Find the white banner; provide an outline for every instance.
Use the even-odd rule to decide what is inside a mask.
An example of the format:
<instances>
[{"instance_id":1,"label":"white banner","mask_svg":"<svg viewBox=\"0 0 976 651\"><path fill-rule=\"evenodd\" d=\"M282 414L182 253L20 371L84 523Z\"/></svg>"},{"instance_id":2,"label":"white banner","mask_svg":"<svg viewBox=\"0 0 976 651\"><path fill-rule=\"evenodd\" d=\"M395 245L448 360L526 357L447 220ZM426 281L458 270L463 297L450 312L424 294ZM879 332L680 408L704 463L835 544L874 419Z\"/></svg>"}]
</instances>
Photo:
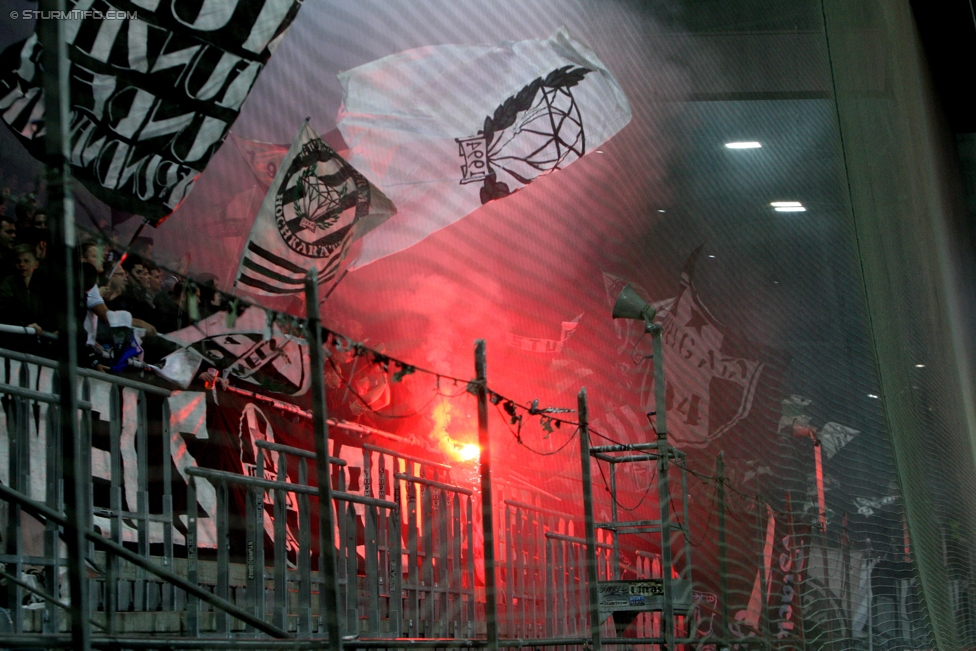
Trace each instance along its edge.
<instances>
[{"instance_id":1,"label":"white banner","mask_svg":"<svg viewBox=\"0 0 976 651\"><path fill-rule=\"evenodd\" d=\"M213 0L185 4L174 0L125 2L114 0L77 0L66 14L57 19L32 9L11 13L11 19L63 20L69 68L70 112L68 127L71 171L97 198L122 211L143 215L156 224L179 206L226 136L256 80L298 12L302 0L255 0L246 4L235 0ZM0 117L35 157L44 160L44 93L40 65L43 50L36 35L10 46L0 56Z\"/></svg>"},{"instance_id":2,"label":"white banner","mask_svg":"<svg viewBox=\"0 0 976 651\"><path fill-rule=\"evenodd\" d=\"M265 295L302 293L308 269L315 267L320 284L334 278L351 242L387 219L396 211L390 201L332 149L305 123L275 174L252 228L235 283L245 291Z\"/></svg>"},{"instance_id":3,"label":"white banner","mask_svg":"<svg viewBox=\"0 0 976 651\"><path fill-rule=\"evenodd\" d=\"M363 247L353 264L357 267L407 248L487 203L517 191L540 176L562 169L612 137L631 120L631 110L623 90L595 53L561 28L548 38L479 46L442 45L413 49L354 68L339 75L345 98L336 123L350 149L350 163L379 186L397 206L399 214L364 238Z\"/></svg>"}]
</instances>

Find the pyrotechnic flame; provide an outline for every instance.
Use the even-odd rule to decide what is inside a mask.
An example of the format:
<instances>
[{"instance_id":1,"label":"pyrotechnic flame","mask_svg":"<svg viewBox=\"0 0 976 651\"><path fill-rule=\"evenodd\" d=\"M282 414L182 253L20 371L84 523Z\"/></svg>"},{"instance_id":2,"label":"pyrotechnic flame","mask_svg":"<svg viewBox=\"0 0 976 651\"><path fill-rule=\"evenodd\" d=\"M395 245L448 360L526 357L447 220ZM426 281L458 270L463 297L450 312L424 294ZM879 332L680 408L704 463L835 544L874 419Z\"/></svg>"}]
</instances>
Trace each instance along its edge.
<instances>
[{"instance_id":1,"label":"pyrotechnic flame","mask_svg":"<svg viewBox=\"0 0 976 651\"><path fill-rule=\"evenodd\" d=\"M432 413L432 418L434 422L434 428L431 433L431 437L437 442L439 448L452 460L462 462L476 461L480 456L480 447L474 443L470 443L454 438L447 430L453 419L453 408L448 401L444 400L436 405ZM474 438L474 434L460 437L464 439Z\"/></svg>"}]
</instances>

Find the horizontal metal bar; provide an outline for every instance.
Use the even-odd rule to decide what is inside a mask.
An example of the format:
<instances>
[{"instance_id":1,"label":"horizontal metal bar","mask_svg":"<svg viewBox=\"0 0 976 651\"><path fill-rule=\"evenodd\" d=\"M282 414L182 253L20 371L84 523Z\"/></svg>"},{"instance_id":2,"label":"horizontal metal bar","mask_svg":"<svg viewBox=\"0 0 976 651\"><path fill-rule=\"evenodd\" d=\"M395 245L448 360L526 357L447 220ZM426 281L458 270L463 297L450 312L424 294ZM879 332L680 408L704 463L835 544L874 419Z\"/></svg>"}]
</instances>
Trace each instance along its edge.
<instances>
[{"instance_id":1,"label":"horizontal metal bar","mask_svg":"<svg viewBox=\"0 0 976 651\"><path fill-rule=\"evenodd\" d=\"M439 462L428 460L371 444L363 443L363 449L398 458L408 461L437 468L444 470L451 470L451 466Z\"/></svg>"},{"instance_id":2,"label":"horizontal metal bar","mask_svg":"<svg viewBox=\"0 0 976 651\"><path fill-rule=\"evenodd\" d=\"M658 450L659 444L657 441L644 443L598 446L590 448L591 455L595 456L598 454L605 454L613 452L622 452L646 450ZM686 456L684 452L670 445L667 450L675 457L682 458Z\"/></svg>"},{"instance_id":3,"label":"horizontal metal bar","mask_svg":"<svg viewBox=\"0 0 976 651\"><path fill-rule=\"evenodd\" d=\"M56 394L41 392L34 390L5 383L0 383L0 392L24 399L31 400L48 404L60 404L60 396ZM87 401L79 400L78 403L80 409L87 410L91 410L91 403Z\"/></svg>"},{"instance_id":4,"label":"horizontal metal bar","mask_svg":"<svg viewBox=\"0 0 976 651\"><path fill-rule=\"evenodd\" d=\"M118 385L159 395L168 396L172 394L170 390L150 384L139 382L89 369L79 367L76 372L81 376L100 380ZM7 349L0 348L0 358L7 358L50 368L57 368L58 364L57 360L50 359Z\"/></svg>"},{"instance_id":5,"label":"horizontal metal bar","mask_svg":"<svg viewBox=\"0 0 976 651\"><path fill-rule=\"evenodd\" d=\"M511 648L520 649L525 647L552 646L576 646L587 645L591 642L591 638L565 637L563 638L540 638L536 639L528 638L499 638L498 644L498 648Z\"/></svg>"},{"instance_id":6,"label":"horizontal metal bar","mask_svg":"<svg viewBox=\"0 0 976 651\"><path fill-rule=\"evenodd\" d=\"M188 582L172 572L159 567L150 561L129 550L122 545L109 540L87 528L84 532L85 538L112 554L157 576L181 589L263 632L278 638L291 638L289 634L229 602L192 583ZM41 517L65 527L67 520L55 511L0 483L0 498L18 503L26 511L37 517Z\"/></svg>"},{"instance_id":7,"label":"horizontal metal bar","mask_svg":"<svg viewBox=\"0 0 976 651\"><path fill-rule=\"evenodd\" d=\"M333 490L331 493L334 500L339 500L344 501L393 510L399 511L399 505L395 502Z\"/></svg>"},{"instance_id":8,"label":"horizontal metal bar","mask_svg":"<svg viewBox=\"0 0 976 651\"><path fill-rule=\"evenodd\" d=\"M1 577L25 589L29 592L36 595L46 602L51 603L57 607L69 612L71 611L71 607L45 591L34 587L28 583L0 569L0 577ZM92 625L105 630L105 626L93 619L88 619Z\"/></svg>"},{"instance_id":9,"label":"horizontal metal bar","mask_svg":"<svg viewBox=\"0 0 976 651\"><path fill-rule=\"evenodd\" d=\"M513 500L504 500L504 504L513 507L532 511L548 515L552 515L568 519L572 519L574 516L564 513Z\"/></svg>"},{"instance_id":10,"label":"horizontal metal bar","mask_svg":"<svg viewBox=\"0 0 976 651\"><path fill-rule=\"evenodd\" d=\"M103 373L89 369L79 368L76 372L81 376L108 382L122 387L129 388L165 397L172 396L172 391L161 387Z\"/></svg>"},{"instance_id":11,"label":"horizontal metal bar","mask_svg":"<svg viewBox=\"0 0 976 651\"><path fill-rule=\"evenodd\" d=\"M7 554L0 554L0 563L19 563L27 565L49 566L56 565L55 561L59 564L63 566L65 557L57 558L50 556L44 556L40 557L36 556ZM86 556L85 561L88 568L95 573L99 575L105 575L104 569L91 558Z\"/></svg>"},{"instance_id":12,"label":"horizontal metal bar","mask_svg":"<svg viewBox=\"0 0 976 651\"><path fill-rule=\"evenodd\" d=\"M605 528L605 530L611 530L620 535L630 535L648 533L661 533L661 527L644 527L622 528L624 527L617 529Z\"/></svg>"},{"instance_id":13,"label":"horizontal metal bar","mask_svg":"<svg viewBox=\"0 0 976 651\"><path fill-rule=\"evenodd\" d=\"M573 543L586 544L586 539L582 538L578 538L561 534L549 532L545 532L545 537L549 539ZM609 550L614 547L610 544L597 542L596 547Z\"/></svg>"},{"instance_id":14,"label":"horizontal metal bar","mask_svg":"<svg viewBox=\"0 0 976 651\"><path fill-rule=\"evenodd\" d=\"M60 403L60 397L56 395L16 386L0 382L0 393L5 393L17 397L42 402L49 404L56 404Z\"/></svg>"},{"instance_id":15,"label":"horizontal metal bar","mask_svg":"<svg viewBox=\"0 0 976 651\"><path fill-rule=\"evenodd\" d=\"M193 467L188 467L186 473L192 476L204 478L209 480L233 483L263 488L267 490L289 492L318 496L319 488L298 484L268 480L222 471Z\"/></svg>"},{"instance_id":16,"label":"horizontal metal bar","mask_svg":"<svg viewBox=\"0 0 976 651\"><path fill-rule=\"evenodd\" d=\"M474 494L472 490L461 487L411 475L402 473L394 473L394 478L398 480L402 480L444 490L458 493L470 496Z\"/></svg>"},{"instance_id":17,"label":"horizontal metal bar","mask_svg":"<svg viewBox=\"0 0 976 651\"><path fill-rule=\"evenodd\" d=\"M56 341L58 337L57 334L45 331L42 331L40 335L37 334L37 330L33 327L4 324L0 324L0 333L9 334L13 334L31 336L39 336L43 338Z\"/></svg>"},{"instance_id":18,"label":"horizontal metal bar","mask_svg":"<svg viewBox=\"0 0 976 651\"><path fill-rule=\"evenodd\" d=\"M285 650L306 651L321 651L325 646L325 641L321 639L280 639L236 639L203 637L191 638L167 638L151 636L135 637L92 636L91 648L108 649L142 649L158 651L168 650L239 649L265 649L269 651ZM74 646L70 635L44 634L2 634L2 642L16 648L41 648L45 649L60 648L70 649Z\"/></svg>"},{"instance_id":19,"label":"horizontal metal bar","mask_svg":"<svg viewBox=\"0 0 976 651\"><path fill-rule=\"evenodd\" d=\"M615 522L598 522L594 523L595 528L612 530L619 529L637 527L652 526L661 527L661 520L647 520Z\"/></svg>"},{"instance_id":20,"label":"horizontal metal bar","mask_svg":"<svg viewBox=\"0 0 976 651\"><path fill-rule=\"evenodd\" d=\"M102 507L96 507L92 510L94 515L104 517L118 517L136 520L145 520L151 522L172 523L172 518L162 514L145 514L136 512L124 511L120 511L116 512Z\"/></svg>"},{"instance_id":21,"label":"horizontal metal bar","mask_svg":"<svg viewBox=\"0 0 976 651\"><path fill-rule=\"evenodd\" d=\"M601 453L619 452L626 451L635 451L652 449L657 450L659 445L657 441L652 441L652 442L629 444L624 444L601 446L595 446L590 448L590 454Z\"/></svg>"},{"instance_id":22,"label":"horizontal metal bar","mask_svg":"<svg viewBox=\"0 0 976 651\"><path fill-rule=\"evenodd\" d=\"M267 490L289 492L309 495L317 497L319 493L318 488L299 484L260 479L228 472L192 467L186 469L189 475L203 478L213 481L223 481L262 488ZM332 499L391 509L398 509L398 505L394 502L332 490Z\"/></svg>"},{"instance_id":23,"label":"horizontal metal bar","mask_svg":"<svg viewBox=\"0 0 976 651\"><path fill-rule=\"evenodd\" d=\"M616 457L608 454L596 453L591 456L610 463L623 463L644 461L657 460L660 458L660 454L655 454L633 455L622 457Z\"/></svg>"},{"instance_id":24,"label":"horizontal metal bar","mask_svg":"<svg viewBox=\"0 0 976 651\"><path fill-rule=\"evenodd\" d=\"M318 457L315 452L264 440L257 440L253 443L258 447L281 453L290 454L294 456L302 457L314 460ZM340 458L329 456L330 464L341 466L347 466L347 461Z\"/></svg>"},{"instance_id":25,"label":"horizontal metal bar","mask_svg":"<svg viewBox=\"0 0 976 651\"><path fill-rule=\"evenodd\" d=\"M222 390L228 392L246 396L272 405L281 410L311 420L312 416L311 412L302 409L296 406L261 394L231 386L227 386ZM407 442L406 438L392 433L356 423L352 423L329 418L327 422L329 426L362 434L370 434L400 442Z\"/></svg>"},{"instance_id":26,"label":"horizontal metal bar","mask_svg":"<svg viewBox=\"0 0 976 651\"><path fill-rule=\"evenodd\" d=\"M481 648L487 646L487 640L479 639L433 638L361 638L348 641L344 640L342 645L344 649L357 648L361 649L404 648Z\"/></svg>"},{"instance_id":27,"label":"horizontal metal bar","mask_svg":"<svg viewBox=\"0 0 976 651\"><path fill-rule=\"evenodd\" d=\"M347 421L337 421L329 418L328 422L330 427L334 427L362 434L369 434L392 440L398 442L404 443L408 442L406 438L398 435L375 428Z\"/></svg>"},{"instance_id":28,"label":"horizontal metal bar","mask_svg":"<svg viewBox=\"0 0 976 651\"><path fill-rule=\"evenodd\" d=\"M320 651L328 641L323 638L291 639L287 640L224 638L206 637L186 638L99 636L92 636L92 648L113 649L182 650L215 649ZM343 641L343 648L371 649L424 648L484 648L488 643L482 639L390 638L386 639L359 639ZM72 640L68 634L3 634L3 642L13 647L24 648L71 648ZM561 646L582 646L590 638L566 637L562 638L539 638L499 639L499 648L514 649ZM763 645L763 637L746 638L727 641L711 637L698 638L675 638L674 643L686 644L707 643L728 646L733 642L738 645L747 647ZM603 645L621 645L661 642L661 638L602 638ZM790 638L777 641L773 644L796 644L800 640Z\"/></svg>"}]
</instances>

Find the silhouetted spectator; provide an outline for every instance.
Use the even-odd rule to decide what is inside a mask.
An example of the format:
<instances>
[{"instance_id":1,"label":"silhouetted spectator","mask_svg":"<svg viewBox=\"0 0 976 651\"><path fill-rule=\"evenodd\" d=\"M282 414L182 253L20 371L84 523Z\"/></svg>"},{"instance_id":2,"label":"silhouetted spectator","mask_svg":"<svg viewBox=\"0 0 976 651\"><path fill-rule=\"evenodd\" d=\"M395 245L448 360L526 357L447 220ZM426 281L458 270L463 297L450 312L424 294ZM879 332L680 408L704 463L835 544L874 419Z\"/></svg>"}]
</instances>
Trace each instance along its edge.
<instances>
[{"instance_id":1,"label":"silhouetted spectator","mask_svg":"<svg viewBox=\"0 0 976 651\"><path fill-rule=\"evenodd\" d=\"M10 324L36 328L39 334L43 331L53 331L56 327L56 316L50 298L50 288L34 274L38 267L38 262L30 245L19 245L15 248L16 260L16 273L0 281L0 321Z\"/></svg>"},{"instance_id":2,"label":"silhouetted spectator","mask_svg":"<svg viewBox=\"0 0 976 651\"><path fill-rule=\"evenodd\" d=\"M32 222L32 226L37 229L46 231L49 230L49 226L46 213L40 210L39 210L34 214Z\"/></svg>"},{"instance_id":3,"label":"silhouetted spectator","mask_svg":"<svg viewBox=\"0 0 976 651\"><path fill-rule=\"evenodd\" d=\"M31 226L22 235L19 239L21 244L26 244L32 247L39 266L39 271L47 274L48 270L47 256L50 238L50 231Z\"/></svg>"},{"instance_id":4,"label":"silhouetted spectator","mask_svg":"<svg viewBox=\"0 0 976 651\"><path fill-rule=\"evenodd\" d=\"M13 273L15 261L14 250L17 232L14 220L5 215L0 215L0 279L7 277Z\"/></svg>"},{"instance_id":5,"label":"silhouetted spectator","mask_svg":"<svg viewBox=\"0 0 976 651\"><path fill-rule=\"evenodd\" d=\"M21 198L15 205L15 211L16 225L19 230L25 230L33 225L33 219L35 214L38 210L38 205L34 193L28 193Z\"/></svg>"},{"instance_id":6,"label":"silhouetted spectator","mask_svg":"<svg viewBox=\"0 0 976 651\"><path fill-rule=\"evenodd\" d=\"M199 279L199 311L201 320L221 311L225 311L229 306L227 301L221 293L216 287L216 276L212 274L203 274Z\"/></svg>"},{"instance_id":7,"label":"silhouetted spectator","mask_svg":"<svg viewBox=\"0 0 976 651\"><path fill-rule=\"evenodd\" d=\"M97 242L93 241L89 241L81 245L81 257L82 261L92 265L100 277L104 271L104 260L102 246Z\"/></svg>"},{"instance_id":8,"label":"silhouetted spectator","mask_svg":"<svg viewBox=\"0 0 976 651\"><path fill-rule=\"evenodd\" d=\"M147 262L137 255L129 254L122 263L122 267L127 273L128 278L122 294L107 303L108 309L126 311L131 313L134 318L151 323L154 316L154 307L149 289L149 272L147 268Z\"/></svg>"},{"instance_id":9,"label":"silhouetted spectator","mask_svg":"<svg viewBox=\"0 0 976 651\"><path fill-rule=\"evenodd\" d=\"M145 260L151 260L152 258L153 248L154 242L153 238L146 236L141 236L135 239L135 240L130 248L130 252Z\"/></svg>"}]
</instances>

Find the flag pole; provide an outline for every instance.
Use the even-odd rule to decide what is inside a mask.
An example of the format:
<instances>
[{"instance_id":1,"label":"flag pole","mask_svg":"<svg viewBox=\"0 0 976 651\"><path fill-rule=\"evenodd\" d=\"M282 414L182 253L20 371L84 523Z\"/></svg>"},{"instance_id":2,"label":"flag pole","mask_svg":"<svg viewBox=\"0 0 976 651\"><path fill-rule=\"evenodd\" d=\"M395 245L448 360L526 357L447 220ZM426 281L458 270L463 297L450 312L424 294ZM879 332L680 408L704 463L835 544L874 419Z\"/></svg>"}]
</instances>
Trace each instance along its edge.
<instances>
[{"instance_id":1,"label":"flag pole","mask_svg":"<svg viewBox=\"0 0 976 651\"><path fill-rule=\"evenodd\" d=\"M329 450L329 429L325 390L322 330L319 313L317 271L314 266L309 269L305 283L306 313L307 322L306 337L309 349L313 422L313 432L315 444L317 477L319 493L319 519L320 535L319 566L324 595L320 596L320 611L324 618L330 651L341 651L342 643L339 631L338 608L338 594L334 540L333 507Z\"/></svg>"},{"instance_id":2,"label":"flag pole","mask_svg":"<svg viewBox=\"0 0 976 651\"><path fill-rule=\"evenodd\" d=\"M488 401L486 371L486 341L478 339L476 343L475 359L476 377L476 391L478 407L478 435L480 451L480 474L482 493L481 499L482 503L483 549L484 560L486 605L485 604L486 622L487 651L498 651L498 629L496 583L495 540L493 518L493 503L490 470L490 441L488 427Z\"/></svg>"},{"instance_id":3,"label":"flag pole","mask_svg":"<svg viewBox=\"0 0 976 651\"><path fill-rule=\"evenodd\" d=\"M121 265L123 261L128 255L128 251L132 246L143 230L149 223L148 219L144 219L130 239L129 243L124 247L125 251L116 263L108 277L111 278L116 272Z\"/></svg>"},{"instance_id":4,"label":"flag pole","mask_svg":"<svg viewBox=\"0 0 976 651\"><path fill-rule=\"evenodd\" d=\"M720 608L722 633L721 641L722 645L727 647L731 638L731 633L729 629L729 602L727 544L726 517L725 472L724 452L720 451L716 459L716 474L717 478L716 497L718 516L718 549L720 594L721 604Z\"/></svg>"},{"instance_id":5,"label":"flag pole","mask_svg":"<svg viewBox=\"0 0 976 651\"><path fill-rule=\"evenodd\" d=\"M320 306L329 298L339 284L345 277L348 274L349 268L347 267L329 289L319 303Z\"/></svg>"},{"instance_id":6,"label":"flag pole","mask_svg":"<svg viewBox=\"0 0 976 651\"><path fill-rule=\"evenodd\" d=\"M43 50L42 60L45 72L43 79L46 111L44 116L46 169L48 184L48 211L56 260L63 264L63 273L55 275L56 299L61 304L58 313L58 407L63 463L65 525L64 532L68 558L72 649L87 651L91 648L91 628L87 611L89 607L84 562L88 546L84 534L87 527L86 498L88 494L78 415L79 408L77 378L78 351L77 346L77 271L79 267L75 251L74 203L71 191L69 126L70 112L69 63L64 29L68 21L49 19L38 21L38 30ZM44 12L65 12L66 0L41 0L39 7Z\"/></svg>"},{"instance_id":7,"label":"flag pole","mask_svg":"<svg viewBox=\"0 0 976 651\"><path fill-rule=\"evenodd\" d=\"M652 334L655 399L655 428L657 435L659 502L659 512L661 539L661 555L663 595L662 633L667 651L674 651L674 637L675 633L672 594L672 568L673 562L671 545L670 496L668 472L672 453L667 439L666 400L662 335L663 329L661 325L648 322L645 329Z\"/></svg>"},{"instance_id":8,"label":"flag pole","mask_svg":"<svg viewBox=\"0 0 976 651\"><path fill-rule=\"evenodd\" d=\"M596 554L596 541L591 482L591 456L589 443L588 412L586 387L582 387L578 395L578 412L581 464L581 478L583 487L584 509L584 521L586 544L586 555L585 560L589 607L590 632L591 651L601 651L602 645L600 630L601 622L599 608L598 564ZM618 536L614 535L615 544Z\"/></svg>"}]
</instances>

